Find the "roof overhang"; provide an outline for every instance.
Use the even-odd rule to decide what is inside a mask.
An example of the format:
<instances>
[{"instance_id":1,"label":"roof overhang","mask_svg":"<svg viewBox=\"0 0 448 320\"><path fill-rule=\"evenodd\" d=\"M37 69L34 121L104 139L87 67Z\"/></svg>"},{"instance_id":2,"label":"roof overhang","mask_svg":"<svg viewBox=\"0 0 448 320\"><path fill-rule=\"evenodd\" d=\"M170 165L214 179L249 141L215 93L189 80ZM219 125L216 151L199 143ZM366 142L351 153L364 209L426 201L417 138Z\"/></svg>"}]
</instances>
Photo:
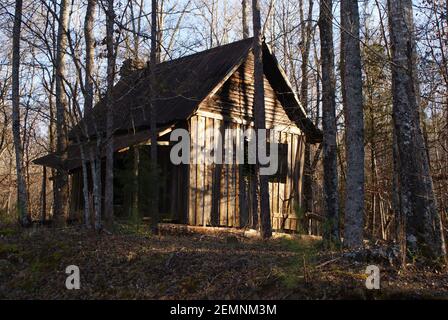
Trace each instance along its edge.
<instances>
[{"instance_id":1,"label":"roof overhang","mask_svg":"<svg viewBox=\"0 0 448 320\"><path fill-rule=\"evenodd\" d=\"M67 148L65 161L61 154L54 152L33 160L33 164L45 166L57 169L62 169L68 171L81 167L82 163L81 148L82 147L86 158L90 158L90 154L96 154L97 150L97 140L81 144L79 143L73 143ZM114 152L132 146L144 144L151 140L151 131L148 129L137 132L114 136L113 141ZM174 128L174 124L169 126L163 127L158 129L158 137L164 136L171 132ZM101 158L105 156L105 149L101 143L100 148Z\"/></svg>"}]
</instances>

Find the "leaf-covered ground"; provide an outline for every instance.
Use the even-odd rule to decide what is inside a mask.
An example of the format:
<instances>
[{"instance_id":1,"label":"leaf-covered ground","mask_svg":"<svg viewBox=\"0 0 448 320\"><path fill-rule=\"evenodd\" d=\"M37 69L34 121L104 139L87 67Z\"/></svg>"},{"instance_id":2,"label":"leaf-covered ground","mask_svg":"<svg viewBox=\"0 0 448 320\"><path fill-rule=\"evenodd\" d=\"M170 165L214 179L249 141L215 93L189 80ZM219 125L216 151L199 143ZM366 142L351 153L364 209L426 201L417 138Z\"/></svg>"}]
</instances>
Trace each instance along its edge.
<instances>
[{"instance_id":1,"label":"leaf-covered ground","mask_svg":"<svg viewBox=\"0 0 448 320\"><path fill-rule=\"evenodd\" d=\"M14 227L0 225L0 299L372 299L403 298L448 298L448 277L446 272L434 270L410 267L405 271L400 271L387 261L382 261L373 255L349 255L338 252L323 252L320 241L292 239L273 239L268 241L232 235L213 236L196 234L187 236L151 235L134 228L120 226L114 234L99 234L76 227L59 230L45 228L21 230ZM365 288L366 266L373 263L379 265L381 272L381 290L372 291ZM65 270L68 265L76 265L80 268L81 290L66 290L65 285L66 275Z\"/></svg>"}]
</instances>

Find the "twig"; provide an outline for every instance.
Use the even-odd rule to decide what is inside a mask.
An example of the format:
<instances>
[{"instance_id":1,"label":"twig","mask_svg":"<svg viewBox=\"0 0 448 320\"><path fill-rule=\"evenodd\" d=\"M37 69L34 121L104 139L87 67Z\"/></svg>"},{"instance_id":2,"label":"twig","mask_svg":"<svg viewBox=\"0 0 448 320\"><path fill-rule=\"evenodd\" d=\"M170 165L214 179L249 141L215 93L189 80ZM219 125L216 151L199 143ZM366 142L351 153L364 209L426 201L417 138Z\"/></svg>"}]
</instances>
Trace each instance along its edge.
<instances>
[{"instance_id":1,"label":"twig","mask_svg":"<svg viewBox=\"0 0 448 320\"><path fill-rule=\"evenodd\" d=\"M308 278L306 264L306 259L304 254L303 257L303 265L304 279L306 283L308 282Z\"/></svg>"},{"instance_id":2,"label":"twig","mask_svg":"<svg viewBox=\"0 0 448 320\"><path fill-rule=\"evenodd\" d=\"M316 269L319 268L323 267L329 264L337 261L341 259L341 257L336 258L331 260L329 260L317 266Z\"/></svg>"}]
</instances>

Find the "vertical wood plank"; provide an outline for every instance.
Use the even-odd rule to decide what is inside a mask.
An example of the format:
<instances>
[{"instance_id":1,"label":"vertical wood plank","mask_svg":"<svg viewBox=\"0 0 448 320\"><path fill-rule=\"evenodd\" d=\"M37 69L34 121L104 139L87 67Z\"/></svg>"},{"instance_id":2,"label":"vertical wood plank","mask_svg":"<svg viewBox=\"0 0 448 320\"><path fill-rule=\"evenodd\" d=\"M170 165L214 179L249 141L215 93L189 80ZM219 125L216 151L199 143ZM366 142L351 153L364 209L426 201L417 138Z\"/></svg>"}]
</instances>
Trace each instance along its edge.
<instances>
[{"instance_id":1,"label":"vertical wood plank","mask_svg":"<svg viewBox=\"0 0 448 320\"><path fill-rule=\"evenodd\" d=\"M234 178L233 173L234 163L234 154L235 156L233 145L233 140L232 133L228 132L230 133L226 137L226 150L230 150L231 153L228 156L226 162L228 162L227 167L227 226L231 227L233 226L234 212L234 195L235 197L233 186L234 188ZM234 124L228 123L227 129L232 129Z\"/></svg>"},{"instance_id":2,"label":"vertical wood plank","mask_svg":"<svg viewBox=\"0 0 448 320\"><path fill-rule=\"evenodd\" d=\"M244 174L244 164L240 164L238 167L239 176L238 177L238 184L239 196L238 194L239 202L239 227L245 227L249 225L249 221L250 213L249 208L250 198L248 190L248 185L247 180ZM243 124L239 127L241 131L241 136L246 127ZM239 147L242 148L244 147L244 143L239 142Z\"/></svg>"},{"instance_id":3,"label":"vertical wood plank","mask_svg":"<svg viewBox=\"0 0 448 320\"><path fill-rule=\"evenodd\" d=\"M273 227L273 229L278 229L279 227L279 220L278 215L279 217L278 206L278 183L276 177L276 173L272 178L270 185L271 214L271 218ZM276 132L274 134L277 136Z\"/></svg>"},{"instance_id":4,"label":"vertical wood plank","mask_svg":"<svg viewBox=\"0 0 448 320\"><path fill-rule=\"evenodd\" d=\"M239 225L239 203L238 199L239 199L238 195L239 191L238 186L238 169L239 167L237 163L237 158L236 154L238 145L238 137L239 135L237 130L235 133L235 139L233 149L234 149L233 166L233 226L236 226L235 227ZM234 124L233 127L236 131L238 128L238 124Z\"/></svg>"},{"instance_id":5,"label":"vertical wood plank","mask_svg":"<svg viewBox=\"0 0 448 320\"><path fill-rule=\"evenodd\" d=\"M290 189L291 175L291 133L287 133L286 136L287 150L287 174L285 186L284 191L284 206L283 211L284 209L285 214L291 215L292 213L290 203L290 199L291 195L290 193L291 187Z\"/></svg>"},{"instance_id":6,"label":"vertical wood plank","mask_svg":"<svg viewBox=\"0 0 448 320\"><path fill-rule=\"evenodd\" d=\"M298 191L297 189L296 172L296 157L297 139L297 135L292 135L291 150L291 186L292 190L291 199L291 207L294 213L297 209L296 206L296 195Z\"/></svg>"},{"instance_id":7,"label":"vertical wood plank","mask_svg":"<svg viewBox=\"0 0 448 320\"><path fill-rule=\"evenodd\" d=\"M220 200L220 225L226 226L228 222L228 165L224 163L225 159L225 136L224 134L225 130L226 124L223 120L221 133L223 138L223 151L222 153L223 157L223 161L220 180L221 185Z\"/></svg>"},{"instance_id":8,"label":"vertical wood plank","mask_svg":"<svg viewBox=\"0 0 448 320\"><path fill-rule=\"evenodd\" d=\"M300 143L299 154L300 155L299 160L300 166L299 164L298 178L297 176L298 182L298 192L299 198L298 200L301 205L303 201L302 198L303 193L302 192L302 182L303 178L304 162L304 158L305 152L304 154L305 146L305 137L302 135L300 135L299 138Z\"/></svg>"},{"instance_id":9,"label":"vertical wood plank","mask_svg":"<svg viewBox=\"0 0 448 320\"><path fill-rule=\"evenodd\" d=\"M190 133L191 139L190 154L189 177L190 177L189 192L189 205L188 222L191 226L196 224L196 212L197 190L197 167L195 163L196 161L196 149L195 145L197 142L197 116L193 116L190 120Z\"/></svg>"},{"instance_id":10,"label":"vertical wood plank","mask_svg":"<svg viewBox=\"0 0 448 320\"><path fill-rule=\"evenodd\" d=\"M239 227L241 226L241 209L240 211L241 206L240 202L241 198L241 190L240 186L241 182L241 165L237 163L238 159L237 158L237 153L236 155L237 150L241 150L241 145L240 141L242 133L242 125L236 124L235 125L236 130L235 152L235 210L234 208L235 213L235 217L234 226Z\"/></svg>"},{"instance_id":11,"label":"vertical wood plank","mask_svg":"<svg viewBox=\"0 0 448 320\"><path fill-rule=\"evenodd\" d=\"M196 225L200 225L200 226L204 224L204 189L205 185L204 172L205 171L204 164L205 160L204 158L205 136L205 119L203 116L199 116L197 126L197 167L197 190L196 213Z\"/></svg>"},{"instance_id":12,"label":"vertical wood plank","mask_svg":"<svg viewBox=\"0 0 448 320\"><path fill-rule=\"evenodd\" d=\"M204 198L204 225L212 225L212 196L213 172L214 164L204 163L204 169L205 175L204 179L205 183ZM213 135L209 129L213 129L214 123L213 119L207 117L206 122L206 136L205 140L206 144L205 144L207 156L210 156L211 152L213 148Z\"/></svg>"},{"instance_id":13,"label":"vertical wood plank","mask_svg":"<svg viewBox=\"0 0 448 320\"><path fill-rule=\"evenodd\" d=\"M212 226L216 226L220 224L220 213L221 191L221 182L222 168L222 164L215 164L213 170L212 193ZM221 131L221 121L214 119L213 122L213 126L215 131Z\"/></svg>"},{"instance_id":14,"label":"vertical wood plank","mask_svg":"<svg viewBox=\"0 0 448 320\"><path fill-rule=\"evenodd\" d=\"M279 181L278 184L278 189L277 193L278 201L278 211L279 213L282 217L281 223L284 224L283 221L285 215L286 217L286 212L284 211L285 195L285 187L286 181ZM283 144L287 143L286 142L286 133L279 132L279 142ZM283 158L284 159L279 159L279 162L283 162L288 160Z\"/></svg>"}]
</instances>

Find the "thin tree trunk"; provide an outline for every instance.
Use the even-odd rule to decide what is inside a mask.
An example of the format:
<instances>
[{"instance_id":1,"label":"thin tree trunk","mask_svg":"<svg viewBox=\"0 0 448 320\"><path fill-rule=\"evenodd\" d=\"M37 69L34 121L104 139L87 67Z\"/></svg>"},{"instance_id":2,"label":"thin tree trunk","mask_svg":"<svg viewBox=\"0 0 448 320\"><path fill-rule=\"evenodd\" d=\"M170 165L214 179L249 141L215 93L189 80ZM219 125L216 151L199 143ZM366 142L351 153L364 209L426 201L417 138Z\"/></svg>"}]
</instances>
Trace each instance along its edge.
<instances>
[{"instance_id":1,"label":"thin tree trunk","mask_svg":"<svg viewBox=\"0 0 448 320\"><path fill-rule=\"evenodd\" d=\"M240 170L239 189L239 203L240 217L247 217L249 211L249 205L248 201L250 198L249 193L250 195L251 190L249 190L250 180L249 176L245 177L243 173L244 169L244 165L239 165ZM249 38L249 30L247 18L247 0L242 0L242 19L243 35L243 39ZM240 218L241 226L246 226L248 221L242 221ZM247 113L247 108L244 112ZM252 217L252 223L254 220Z\"/></svg>"},{"instance_id":2,"label":"thin tree trunk","mask_svg":"<svg viewBox=\"0 0 448 320\"><path fill-rule=\"evenodd\" d=\"M376 197L377 189L377 182L376 169L375 150L374 143L373 140L371 143L370 152L371 163L370 168L370 173L372 181L371 202L372 218L371 235L371 239L374 240L376 236L375 227L376 212L376 208L377 196ZM371 118L373 118L373 114L370 110ZM373 134L373 129L372 131L372 136ZM372 127L374 127L373 124Z\"/></svg>"},{"instance_id":3,"label":"thin tree trunk","mask_svg":"<svg viewBox=\"0 0 448 320\"><path fill-rule=\"evenodd\" d=\"M152 0L152 10L151 43L150 66L150 86L151 90L150 103L150 127L151 135L150 133L151 145L151 173L153 193L151 198L151 214L153 218L151 224L153 232L157 232L157 226L159 222L159 199L158 166L157 133L157 113L153 103L156 94L155 85L155 68L160 59L159 48L160 44L158 41L158 0Z\"/></svg>"},{"instance_id":4,"label":"thin tree trunk","mask_svg":"<svg viewBox=\"0 0 448 320\"><path fill-rule=\"evenodd\" d=\"M82 177L83 189L84 211L84 221L85 227L90 228L90 205L89 196L88 183L88 179L87 160L84 147L81 141L79 141L79 145L82 164Z\"/></svg>"},{"instance_id":5,"label":"thin tree trunk","mask_svg":"<svg viewBox=\"0 0 448 320\"><path fill-rule=\"evenodd\" d=\"M47 191L47 168L48 167L44 166L42 168L42 178L41 197L41 223L44 224L46 219L47 203L47 195L46 197Z\"/></svg>"},{"instance_id":6,"label":"thin tree trunk","mask_svg":"<svg viewBox=\"0 0 448 320\"><path fill-rule=\"evenodd\" d=\"M48 128L49 136L49 150L52 152L56 152L56 118L55 105L53 95L55 84L55 73L53 69L53 77L49 91L48 99L49 107L49 124ZM52 183L53 188L52 189L53 200L51 206L50 213L53 214L55 210L55 205L54 200L56 197L55 181L56 177L56 169L51 167L50 172Z\"/></svg>"},{"instance_id":7,"label":"thin tree trunk","mask_svg":"<svg viewBox=\"0 0 448 320\"><path fill-rule=\"evenodd\" d=\"M136 223L140 222L139 207L139 172L140 152L139 147L136 145L132 147L133 155L133 174L132 189L131 212L130 212L132 220ZM141 21L143 6L143 0L140 1L138 13L137 18L134 13L133 2L130 3L132 25L133 37L133 47L131 51L133 59L136 63L139 61L139 49L140 39L141 25Z\"/></svg>"},{"instance_id":8,"label":"thin tree trunk","mask_svg":"<svg viewBox=\"0 0 448 320\"><path fill-rule=\"evenodd\" d=\"M350 0L341 0L341 23L342 27L341 36L341 72L346 134L346 158L347 166L345 210L344 241L344 245L350 248L361 247L363 245L364 209L364 130L363 107L362 78L360 44L359 38L360 28L358 2Z\"/></svg>"},{"instance_id":9,"label":"thin tree trunk","mask_svg":"<svg viewBox=\"0 0 448 320\"><path fill-rule=\"evenodd\" d=\"M27 226L30 224L31 220L28 210L28 195L25 180L23 173L23 151L20 132L20 49L20 39L22 16L22 0L16 0L13 31L13 46L12 69L12 127L15 152L16 165L17 185L17 203L18 221L23 226Z\"/></svg>"},{"instance_id":10,"label":"thin tree trunk","mask_svg":"<svg viewBox=\"0 0 448 320\"><path fill-rule=\"evenodd\" d=\"M10 170L13 168L12 161L12 157L9 164L11 169L10 169L9 186L8 195L7 199L6 212L8 215L11 214L11 210L12 196L14 192L13 181L12 174L12 170Z\"/></svg>"},{"instance_id":11,"label":"thin tree trunk","mask_svg":"<svg viewBox=\"0 0 448 320\"><path fill-rule=\"evenodd\" d=\"M109 230L111 230L113 226L114 210L113 203L114 199L114 150L113 146L114 124L114 113L112 93L115 78L116 58L114 43L114 21L115 17L114 4L114 0L108 0L106 16L106 35L107 57L107 87L106 98L107 104L106 127L106 162L105 185L105 206L104 210L105 222L105 227Z\"/></svg>"},{"instance_id":12,"label":"thin tree trunk","mask_svg":"<svg viewBox=\"0 0 448 320\"><path fill-rule=\"evenodd\" d=\"M99 231L102 226L101 222L102 204L102 196L101 173L101 159L99 153L100 148L101 144L101 140L98 136L96 147L96 153L91 149L90 155L91 171L93 188L94 216L94 226L95 230Z\"/></svg>"},{"instance_id":13,"label":"thin tree trunk","mask_svg":"<svg viewBox=\"0 0 448 320\"><path fill-rule=\"evenodd\" d=\"M321 44L322 84L322 107L323 141L324 191L324 208L327 220L324 227L324 238L327 243L339 242L339 203L338 188L337 149L336 138L337 132L335 104L335 86L334 55L332 13L333 7L332 0L321 0L320 5L320 11L319 24Z\"/></svg>"},{"instance_id":14,"label":"thin tree trunk","mask_svg":"<svg viewBox=\"0 0 448 320\"><path fill-rule=\"evenodd\" d=\"M85 76L85 89L84 116L89 115L93 107L93 98L94 94L93 85L93 77L94 55L94 44L95 40L93 35L94 19L96 4L96 0L88 0L87 4L85 20L84 25L84 34L86 46Z\"/></svg>"},{"instance_id":15,"label":"thin tree trunk","mask_svg":"<svg viewBox=\"0 0 448 320\"><path fill-rule=\"evenodd\" d=\"M61 163L65 163L67 156L66 147L67 149L67 125L66 121L67 103L64 89L65 67L65 52L67 45L67 33L69 10L69 4L67 0L62 0L60 5L56 60L56 134L57 138L56 145L56 150L61 158ZM65 225L68 212L68 172L62 167L56 168L54 210L53 216L54 224L57 228Z\"/></svg>"},{"instance_id":16,"label":"thin tree trunk","mask_svg":"<svg viewBox=\"0 0 448 320\"><path fill-rule=\"evenodd\" d=\"M398 157L400 159L398 167L401 191L401 213L405 219L406 229L406 252L431 259L445 257L446 251L440 215L437 211L436 201L434 196L432 180L430 174L427 153L421 129L417 96L418 92L415 70L415 58L416 54L414 32L412 1L408 0L393 1L388 0L389 20L393 64L392 69L393 95L393 118L397 141Z\"/></svg>"},{"instance_id":17,"label":"thin tree trunk","mask_svg":"<svg viewBox=\"0 0 448 320\"><path fill-rule=\"evenodd\" d=\"M310 113L308 102L308 89L309 85L308 76L308 67L312 34L312 19L313 1L309 1L307 21L304 21L303 15L302 0L300 1L302 32L302 40L300 48L302 55L301 76L300 95L300 99L303 107L309 117ZM305 143L304 158L304 164L302 185L303 195L303 209L304 213L311 212L313 211L313 172L311 169L311 144L307 142ZM305 233L308 233L308 229L309 225L308 220L304 216L302 224Z\"/></svg>"},{"instance_id":18,"label":"thin tree trunk","mask_svg":"<svg viewBox=\"0 0 448 320\"><path fill-rule=\"evenodd\" d=\"M151 20L152 24L151 25L151 45L150 62L152 62L156 64L160 62L160 38L158 24L159 24L158 13L159 15L158 1L156 0L152 0L151 5L152 3Z\"/></svg>"},{"instance_id":19,"label":"thin tree trunk","mask_svg":"<svg viewBox=\"0 0 448 320\"><path fill-rule=\"evenodd\" d=\"M243 39L245 39L249 38L249 28L247 20L247 0L242 0L242 19L243 35Z\"/></svg>"},{"instance_id":20,"label":"thin tree trunk","mask_svg":"<svg viewBox=\"0 0 448 320\"><path fill-rule=\"evenodd\" d=\"M266 137L264 133L263 134L259 131L266 128L265 119L264 81L263 60L263 39L261 23L261 18L259 2L258 0L252 0L253 17L254 39L253 45L254 57L254 86L255 90L254 97L255 128L257 131L257 144L266 143ZM270 211L269 195L268 176L260 174L260 167L258 151L258 146L257 149L257 166L256 173L259 177L260 185L260 216L261 234L263 238L270 238L272 234Z\"/></svg>"},{"instance_id":21,"label":"thin tree trunk","mask_svg":"<svg viewBox=\"0 0 448 320\"><path fill-rule=\"evenodd\" d=\"M84 95L84 117L88 117L92 114L94 93L93 84L94 49L94 44L93 27L96 4L96 0L88 0L84 24L84 34L86 46L85 72ZM84 222L86 227L90 229L91 223L90 212L91 214L88 181L88 170L87 165L88 156L82 144L84 142L80 140L80 147L82 162L83 188L84 206ZM87 142L89 140L89 133L86 125L84 134ZM90 161L90 166L95 166L94 161ZM96 181L96 179L92 179L92 181Z\"/></svg>"}]
</instances>

